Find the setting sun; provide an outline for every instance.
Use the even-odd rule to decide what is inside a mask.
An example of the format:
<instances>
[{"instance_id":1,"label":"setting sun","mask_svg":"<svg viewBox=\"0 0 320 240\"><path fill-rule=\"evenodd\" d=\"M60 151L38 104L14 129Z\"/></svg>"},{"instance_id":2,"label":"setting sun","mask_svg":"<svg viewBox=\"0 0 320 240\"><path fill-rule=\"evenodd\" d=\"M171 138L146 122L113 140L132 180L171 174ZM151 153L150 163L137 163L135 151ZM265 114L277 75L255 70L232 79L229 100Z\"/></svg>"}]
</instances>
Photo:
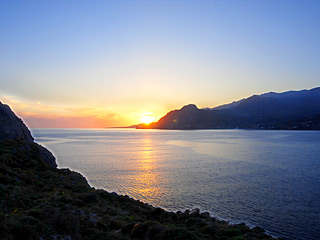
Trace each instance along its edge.
<instances>
[{"instance_id":1,"label":"setting sun","mask_svg":"<svg viewBox=\"0 0 320 240\"><path fill-rule=\"evenodd\" d=\"M151 116L146 115L141 118L141 123L148 124L156 120L155 119L153 116Z\"/></svg>"}]
</instances>

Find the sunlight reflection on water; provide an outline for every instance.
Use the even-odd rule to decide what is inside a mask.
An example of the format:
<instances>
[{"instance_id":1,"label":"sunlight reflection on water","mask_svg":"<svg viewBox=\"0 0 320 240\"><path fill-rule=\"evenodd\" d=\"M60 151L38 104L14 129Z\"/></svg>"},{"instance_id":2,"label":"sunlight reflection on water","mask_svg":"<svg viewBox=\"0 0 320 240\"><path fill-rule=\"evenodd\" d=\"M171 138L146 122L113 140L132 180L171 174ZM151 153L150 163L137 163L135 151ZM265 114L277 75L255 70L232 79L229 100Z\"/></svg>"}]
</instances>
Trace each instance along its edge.
<instances>
[{"instance_id":1,"label":"sunlight reflection on water","mask_svg":"<svg viewBox=\"0 0 320 240\"><path fill-rule=\"evenodd\" d=\"M234 221L245 221L250 224L262 226L274 234L291 239L317 239L320 234L320 187L320 131L303 132L295 131L213 131L207 130L199 131L113 130L43 130L32 130L36 140L51 149L57 158L59 167L69 167L84 174L92 186L127 195L169 210L182 210L196 207L210 212L217 216Z\"/></svg>"},{"instance_id":2,"label":"sunlight reflection on water","mask_svg":"<svg viewBox=\"0 0 320 240\"><path fill-rule=\"evenodd\" d=\"M134 180L136 185L135 189L137 196L143 197L146 202L153 202L154 199L158 199L162 191L161 187L156 183L159 183L160 174L155 171L156 159L154 155L154 149L152 140L149 136L145 135L141 142L141 149L138 153L137 169L135 175Z\"/></svg>"}]
</instances>

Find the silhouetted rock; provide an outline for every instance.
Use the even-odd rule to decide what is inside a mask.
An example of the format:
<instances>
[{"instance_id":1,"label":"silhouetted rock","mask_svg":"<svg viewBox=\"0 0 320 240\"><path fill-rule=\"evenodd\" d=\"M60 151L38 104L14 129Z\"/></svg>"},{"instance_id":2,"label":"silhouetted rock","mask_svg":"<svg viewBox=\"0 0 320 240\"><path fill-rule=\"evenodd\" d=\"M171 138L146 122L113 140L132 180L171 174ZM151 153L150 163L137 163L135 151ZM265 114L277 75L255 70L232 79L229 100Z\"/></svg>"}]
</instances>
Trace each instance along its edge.
<instances>
[{"instance_id":1,"label":"silhouetted rock","mask_svg":"<svg viewBox=\"0 0 320 240\"><path fill-rule=\"evenodd\" d=\"M23 144L19 148L19 150L23 150L27 156L31 157L35 156L48 164L53 167L57 167L55 160L55 158L50 151L38 144L34 142L34 140L29 130L20 118L18 118L15 114L10 108L10 107L0 102L0 142L9 141L21 141Z\"/></svg>"},{"instance_id":2,"label":"silhouetted rock","mask_svg":"<svg viewBox=\"0 0 320 240\"><path fill-rule=\"evenodd\" d=\"M34 153L35 155L45 162L49 164L53 167L57 167L57 162L56 164L55 158L51 152L47 149L39 144L35 143L33 143Z\"/></svg>"},{"instance_id":3,"label":"silhouetted rock","mask_svg":"<svg viewBox=\"0 0 320 240\"><path fill-rule=\"evenodd\" d=\"M30 132L22 120L15 115L8 105L2 104L0 101L0 141L22 139L28 142L33 142L33 137L32 137Z\"/></svg>"},{"instance_id":4,"label":"silhouetted rock","mask_svg":"<svg viewBox=\"0 0 320 240\"><path fill-rule=\"evenodd\" d=\"M320 87L309 90L292 91L281 93L276 93L272 92L260 95L255 95L248 98L244 99L214 108L199 109L193 104L187 105L178 110L171 111L159 120L158 122L147 125L143 124L136 127L139 128L174 129L233 129L237 128L244 129L275 129L298 130L320 130Z\"/></svg>"}]
</instances>

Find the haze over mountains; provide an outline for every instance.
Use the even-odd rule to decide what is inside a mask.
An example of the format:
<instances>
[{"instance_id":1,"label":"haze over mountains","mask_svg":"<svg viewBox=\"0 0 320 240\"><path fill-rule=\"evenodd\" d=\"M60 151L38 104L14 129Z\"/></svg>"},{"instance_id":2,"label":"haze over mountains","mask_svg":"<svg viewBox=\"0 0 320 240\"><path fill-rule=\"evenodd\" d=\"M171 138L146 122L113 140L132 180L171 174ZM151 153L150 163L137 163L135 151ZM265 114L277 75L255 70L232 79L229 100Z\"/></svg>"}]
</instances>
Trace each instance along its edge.
<instances>
[{"instance_id":1,"label":"haze over mountains","mask_svg":"<svg viewBox=\"0 0 320 240\"><path fill-rule=\"evenodd\" d=\"M213 108L198 109L195 104L186 105L179 110L175 110L168 113L157 122L148 125L144 124L137 125L138 128L173 129L264 129L299 130L320 130L320 86L309 90L291 91L280 93L271 92L260 95L253 95L251 97Z\"/></svg>"}]
</instances>

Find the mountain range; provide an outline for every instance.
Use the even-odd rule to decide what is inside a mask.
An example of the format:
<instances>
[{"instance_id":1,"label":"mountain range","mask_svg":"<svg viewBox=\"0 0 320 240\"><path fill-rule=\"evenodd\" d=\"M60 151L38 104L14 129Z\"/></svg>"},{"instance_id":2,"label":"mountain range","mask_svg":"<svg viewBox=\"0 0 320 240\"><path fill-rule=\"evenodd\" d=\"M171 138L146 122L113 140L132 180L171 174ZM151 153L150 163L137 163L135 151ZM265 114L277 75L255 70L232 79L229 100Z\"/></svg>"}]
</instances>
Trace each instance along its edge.
<instances>
[{"instance_id":1,"label":"mountain range","mask_svg":"<svg viewBox=\"0 0 320 240\"><path fill-rule=\"evenodd\" d=\"M280 93L271 92L259 95L254 95L250 97L224 105L213 108L207 108L199 109L196 105L192 104L187 105L178 110L173 110L168 113L157 122L149 124L140 124L135 127L137 128L172 129L251 129L280 130L320 130L320 86L309 90L291 91Z\"/></svg>"}]
</instances>

